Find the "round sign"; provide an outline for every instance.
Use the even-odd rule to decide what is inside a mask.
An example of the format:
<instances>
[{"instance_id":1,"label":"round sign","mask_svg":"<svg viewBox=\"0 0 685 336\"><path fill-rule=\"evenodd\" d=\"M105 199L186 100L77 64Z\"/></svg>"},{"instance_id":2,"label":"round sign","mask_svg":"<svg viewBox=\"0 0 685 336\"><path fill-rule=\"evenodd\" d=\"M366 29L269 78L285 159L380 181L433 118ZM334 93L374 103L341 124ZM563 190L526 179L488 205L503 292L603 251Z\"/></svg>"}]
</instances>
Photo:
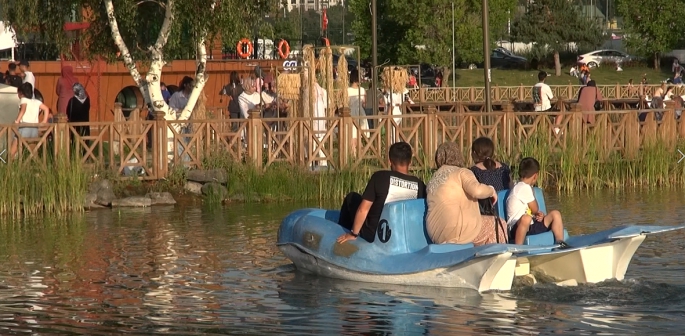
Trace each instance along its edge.
<instances>
[{"instance_id":1,"label":"round sign","mask_svg":"<svg viewBox=\"0 0 685 336\"><path fill-rule=\"evenodd\" d=\"M384 219L379 222L379 225L377 231L377 235L379 239L382 243L387 243L389 240L391 236L392 231L391 230L389 224L387 220Z\"/></svg>"}]
</instances>

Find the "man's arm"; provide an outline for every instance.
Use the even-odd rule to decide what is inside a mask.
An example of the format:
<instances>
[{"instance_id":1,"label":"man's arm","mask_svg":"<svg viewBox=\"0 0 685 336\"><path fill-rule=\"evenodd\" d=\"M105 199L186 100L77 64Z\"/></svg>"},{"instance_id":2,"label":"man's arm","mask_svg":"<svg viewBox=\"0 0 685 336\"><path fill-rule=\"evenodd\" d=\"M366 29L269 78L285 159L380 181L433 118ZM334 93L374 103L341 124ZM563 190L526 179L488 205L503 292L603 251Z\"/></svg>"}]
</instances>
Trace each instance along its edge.
<instances>
[{"instance_id":1,"label":"man's arm","mask_svg":"<svg viewBox=\"0 0 685 336\"><path fill-rule=\"evenodd\" d=\"M351 232L354 234L359 235L361 229L366 219L371 207L373 202L366 200L362 200L362 201L356 213L353 225Z\"/></svg>"}]
</instances>

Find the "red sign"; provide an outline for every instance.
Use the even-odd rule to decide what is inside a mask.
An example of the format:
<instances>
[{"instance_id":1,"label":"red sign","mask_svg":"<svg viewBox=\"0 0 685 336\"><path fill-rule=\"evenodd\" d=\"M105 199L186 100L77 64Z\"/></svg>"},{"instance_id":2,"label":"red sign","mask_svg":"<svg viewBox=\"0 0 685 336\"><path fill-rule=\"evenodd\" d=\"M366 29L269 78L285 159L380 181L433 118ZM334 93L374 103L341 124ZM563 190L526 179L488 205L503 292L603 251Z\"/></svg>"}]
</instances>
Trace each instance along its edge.
<instances>
[{"instance_id":1,"label":"red sign","mask_svg":"<svg viewBox=\"0 0 685 336\"><path fill-rule=\"evenodd\" d=\"M327 30L328 22L327 14L327 10L325 9L323 9L322 16L322 28L324 31Z\"/></svg>"}]
</instances>

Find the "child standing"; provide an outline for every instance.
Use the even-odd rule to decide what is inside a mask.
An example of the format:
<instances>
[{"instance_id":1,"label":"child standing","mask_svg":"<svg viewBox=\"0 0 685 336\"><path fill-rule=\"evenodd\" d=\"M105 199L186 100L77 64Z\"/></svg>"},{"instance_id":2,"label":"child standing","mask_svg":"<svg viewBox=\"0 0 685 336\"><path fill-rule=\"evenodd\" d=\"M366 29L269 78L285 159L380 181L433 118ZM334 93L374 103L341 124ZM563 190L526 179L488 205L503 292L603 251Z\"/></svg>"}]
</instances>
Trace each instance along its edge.
<instances>
[{"instance_id":1,"label":"child standing","mask_svg":"<svg viewBox=\"0 0 685 336\"><path fill-rule=\"evenodd\" d=\"M515 244L523 244L524 240L527 235L534 235L550 231L554 233L555 243L561 245L562 249L569 246L563 241L564 235L562 218L559 211L554 210L545 215L540 210L534 195L533 186L537 180L540 166L538 161L530 156L522 160L519 166L519 172L520 180L513 188L506 201L506 208L508 216L507 224L509 228L511 238L514 240Z\"/></svg>"}]
</instances>

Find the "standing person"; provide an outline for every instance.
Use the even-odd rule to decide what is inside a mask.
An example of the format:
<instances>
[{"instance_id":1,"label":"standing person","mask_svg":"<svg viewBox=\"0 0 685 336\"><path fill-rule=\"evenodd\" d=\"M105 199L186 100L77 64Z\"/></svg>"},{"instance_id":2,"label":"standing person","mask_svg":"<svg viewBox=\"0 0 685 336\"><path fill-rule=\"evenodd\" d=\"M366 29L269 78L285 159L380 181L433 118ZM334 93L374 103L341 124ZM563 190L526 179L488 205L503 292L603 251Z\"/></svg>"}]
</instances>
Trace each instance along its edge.
<instances>
[{"instance_id":1,"label":"standing person","mask_svg":"<svg viewBox=\"0 0 685 336\"><path fill-rule=\"evenodd\" d=\"M338 223L349 231L337 238L337 242L341 244L360 237L370 243L374 242L381 215L385 204L392 202L411 199L424 199L426 194L426 187L423 181L417 177L410 175L409 168L413 155L411 147L407 142L397 142L389 147L390 171L377 171L371 177L362 195L355 192L349 193L344 199Z\"/></svg>"},{"instance_id":2,"label":"standing person","mask_svg":"<svg viewBox=\"0 0 685 336\"><path fill-rule=\"evenodd\" d=\"M28 83L23 83L18 90L18 96L20 100L19 105L19 112L14 124L35 124L39 123L39 116L41 111L43 112L43 118L40 123L47 123L50 112L48 107L37 99L29 98L33 93L33 87ZM19 125L18 132L22 138L35 138L39 136L38 127L34 126L23 127ZM18 137L15 135L11 145L10 154L13 158L17 153L18 149Z\"/></svg>"},{"instance_id":3,"label":"standing person","mask_svg":"<svg viewBox=\"0 0 685 336\"><path fill-rule=\"evenodd\" d=\"M35 77L33 73L29 70L30 66L28 60L22 60L19 64L20 74L23 83L30 83L33 91L32 92L32 96L29 98L33 99L34 98L35 84Z\"/></svg>"},{"instance_id":4,"label":"standing person","mask_svg":"<svg viewBox=\"0 0 685 336\"><path fill-rule=\"evenodd\" d=\"M170 100L171 94L168 89L165 83L161 81L160 86L163 100L164 100L168 105Z\"/></svg>"},{"instance_id":5,"label":"standing person","mask_svg":"<svg viewBox=\"0 0 685 336\"><path fill-rule=\"evenodd\" d=\"M587 83L587 86L581 88L579 92L578 101L582 108L582 111L587 112L593 112L601 108L601 104L604 99L600 91L596 86L596 82L592 80ZM589 113L587 114L583 114L583 120L587 123L594 124L595 120L595 113Z\"/></svg>"},{"instance_id":6,"label":"standing person","mask_svg":"<svg viewBox=\"0 0 685 336\"><path fill-rule=\"evenodd\" d=\"M66 113L67 111L68 104L74 95L74 85L78 83L78 79L74 75L72 66L67 65L62 67L61 72L61 76L58 78L56 86L56 93L58 97L57 105L57 109L58 113Z\"/></svg>"},{"instance_id":7,"label":"standing person","mask_svg":"<svg viewBox=\"0 0 685 336\"><path fill-rule=\"evenodd\" d=\"M23 82L21 77L17 75L17 67L16 63L11 62L8 66L8 69L5 75L3 82L8 85L18 88L21 86L22 82Z\"/></svg>"},{"instance_id":8,"label":"standing person","mask_svg":"<svg viewBox=\"0 0 685 336\"><path fill-rule=\"evenodd\" d=\"M539 82L533 86L532 90L532 94L534 105L534 111L539 112L547 112L551 110L551 101L554 97L553 93L550 87L545 82L547 75L547 73L543 71L539 71L538 76ZM559 125L561 121L561 116L556 116L554 121L555 125ZM561 129L555 126L554 131L557 135Z\"/></svg>"},{"instance_id":9,"label":"standing person","mask_svg":"<svg viewBox=\"0 0 685 336\"><path fill-rule=\"evenodd\" d=\"M233 70L230 74L230 81L227 85L223 87L219 94L222 96L228 96L228 105L229 117L236 120L242 117L241 107L239 103L239 99L240 95L244 92L242 84L237 72ZM234 131L238 128L238 123L232 123L232 130Z\"/></svg>"},{"instance_id":10,"label":"standing person","mask_svg":"<svg viewBox=\"0 0 685 336\"><path fill-rule=\"evenodd\" d=\"M405 87L402 92L393 92L391 88L387 88L388 91L385 96L386 103L385 107L392 107L390 114L397 116L402 116L401 105L405 101L411 104L415 104L414 103L409 96L409 92ZM391 125L391 142L393 143L397 141L396 127L400 127L403 118L394 118L395 125Z\"/></svg>"},{"instance_id":11,"label":"standing person","mask_svg":"<svg viewBox=\"0 0 685 336\"><path fill-rule=\"evenodd\" d=\"M85 89L79 82L72 85L72 97L68 102L66 112L69 122L73 122L82 123L89 122L90 105L90 101ZM79 136L90 136L90 127L86 125L73 126Z\"/></svg>"},{"instance_id":12,"label":"standing person","mask_svg":"<svg viewBox=\"0 0 685 336\"><path fill-rule=\"evenodd\" d=\"M313 118L326 118L327 116L328 100L327 91L319 85L318 80L315 84L315 104ZM315 137L320 141L322 141L326 132L326 126L327 120L323 119L313 121L313 130L315 133ZM327 167L327 162L325 154L323 150L323 142L319 145L315 145L320 147L316 154L322 160L318 160L319 167Z\"/></svg>"},{"instance_id":13,"label":"standing person","mask_svg":"<svg viewBox=\"0 0 685 336\"><path fill-rule=\"evenodd\" d=\"M358 135L359 131L369 130L367 119L360 119L360 117L366 117L365 106L366 108L366 91L360 84L359 72L355 68L350 75L350 85L347 89L348 96L351 115L354 119L353 119L359 127L353 126L352 129L352 136L353 140L352 145L352 151L355 152L358 144ZM365 133L368 137L368 132Z\"/></svg>"},{"instance_id":14,"label":"standing person","mask_svg":"<svg viewBox=\"0 0 685 336\"><path fill-rule=\"evenodd\" d=\"M184 76L179 85L179 90L172 95L169 100L169 106L175 110L177 119L179 118L183 110L186 106L190 95L194 86L194 80L190 77Z\"/></svg>"}]
</instances>

